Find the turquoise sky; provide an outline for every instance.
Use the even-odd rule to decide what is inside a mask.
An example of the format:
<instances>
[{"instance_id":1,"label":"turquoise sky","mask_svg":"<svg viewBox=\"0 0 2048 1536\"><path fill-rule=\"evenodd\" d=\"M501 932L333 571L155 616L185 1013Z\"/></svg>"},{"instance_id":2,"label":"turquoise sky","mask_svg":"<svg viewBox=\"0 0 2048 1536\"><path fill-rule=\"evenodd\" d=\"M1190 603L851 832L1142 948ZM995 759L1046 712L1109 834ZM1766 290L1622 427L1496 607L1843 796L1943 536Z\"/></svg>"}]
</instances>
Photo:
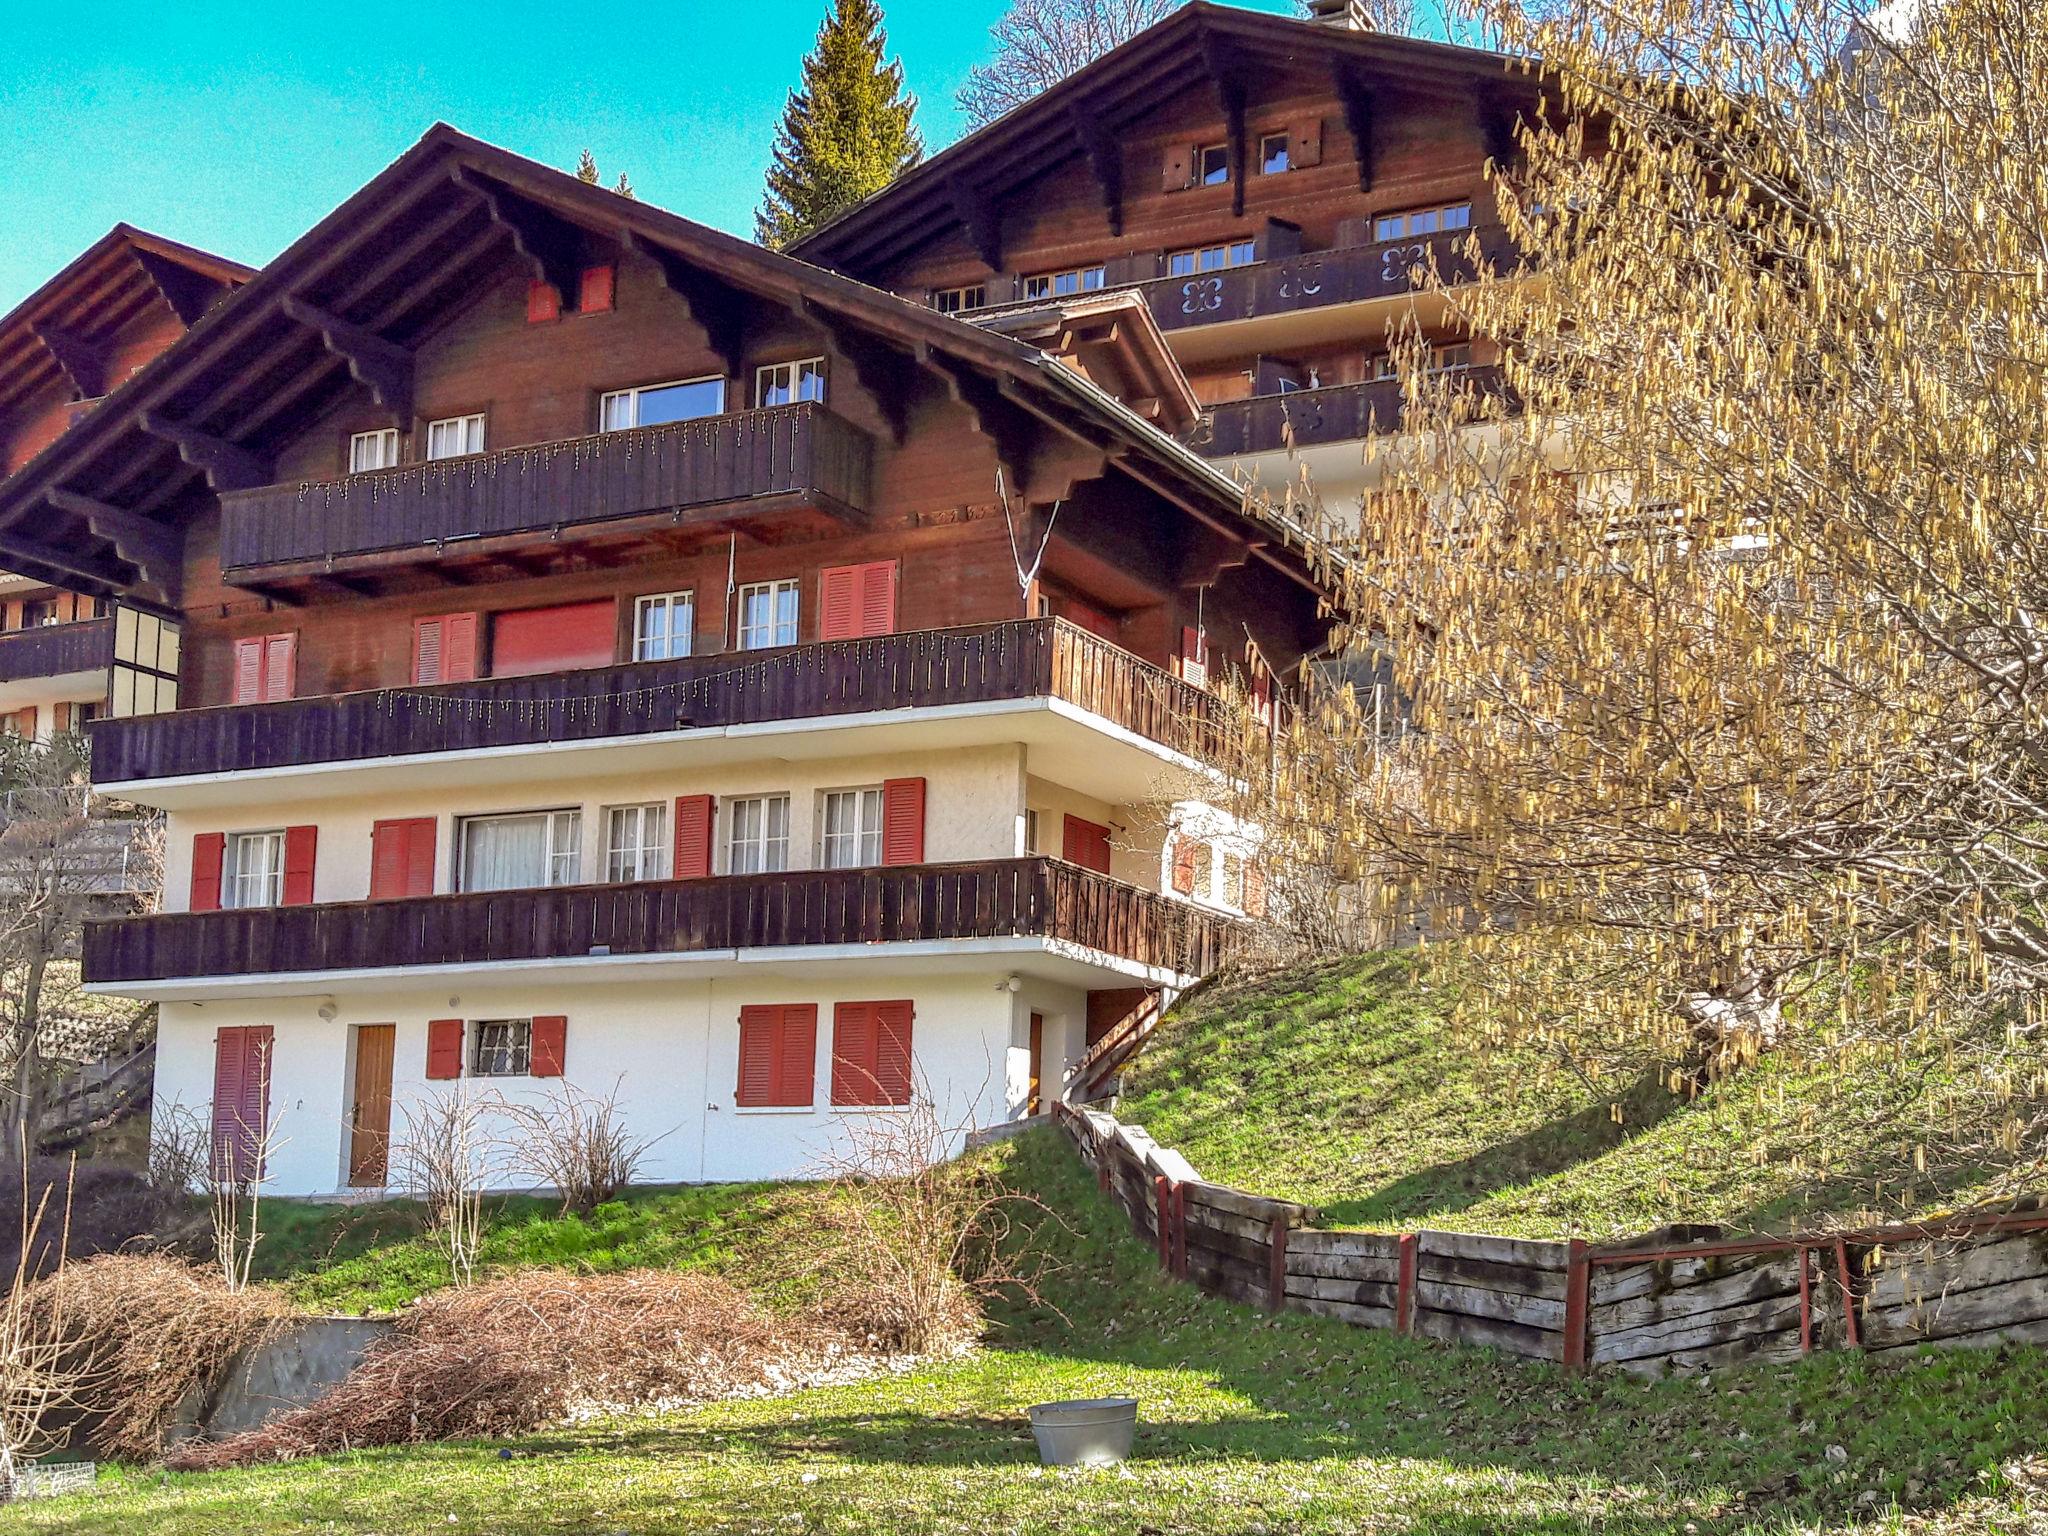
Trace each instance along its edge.
<instances>
[{"instance_id":1,"label":"turquoise sky","mask_svg":"<svg viewBox=\"0 0 2048 1536\"><path fill-rule=\"evenodd\" d=\"M398 155L437 119L567 170L588 146L608 179L625 170L643 199L749 237L778 114L825 9L825 0L634 0L609 6L533 4L525 0L360 0L342 7L291 0L238 3L14 2L0 25L0 305L3 313L118 220L260 265ZM902 55L928 145L935 150L962 131L951 98L969 68L987 55L989 29L1006 0L884 0L891 50ZM1240 0L1253 8L1291 13L1292 0Z\"/></svg>"}]
</instances>

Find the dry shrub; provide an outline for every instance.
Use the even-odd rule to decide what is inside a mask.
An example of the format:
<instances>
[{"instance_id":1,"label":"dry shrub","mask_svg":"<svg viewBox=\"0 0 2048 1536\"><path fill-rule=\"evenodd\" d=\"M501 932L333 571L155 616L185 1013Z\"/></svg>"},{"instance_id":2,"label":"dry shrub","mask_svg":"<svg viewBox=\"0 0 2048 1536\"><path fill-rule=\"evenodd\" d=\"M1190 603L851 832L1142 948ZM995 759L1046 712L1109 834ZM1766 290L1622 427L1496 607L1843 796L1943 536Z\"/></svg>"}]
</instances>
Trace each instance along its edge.
<instances>
[{"instance_id":1,"label":"dry shrub","mask_svg":"<svg viewBox=\"0 0 2048 1536\"><path fill-rule=\"evenodd\" d=\"M230 1287L221 1272L157 1254L117 1254L70 1263L35 1287L30 1300L44 1336L62 1338L82 1370L85 1386L76 1394L79 1416L72 1433L107 1454L126 1460L149 1460L159 1455L174 1411L191 1388L219 1380L237 1352L264 1339L289 1311L281 1295L260 1286Z\"/></svg>"},{"instance_id":2,"label":"dry shrub","mask_svg":"<svg viewBox=\"0 0 2048 1536\"><path fill-rule=\"evenodd\" d=\"M396 1328L337 1389L313 1404L223 1442L181 1446L167 1461L176 1469L218 1469L369 1446L506 1435L556 1422L583 1405L627 1406L665 1400L701 1400L773 1388L835 1356L835 1343L810 1325L785 1323L763 1312L737 1287L712 1277L649 1271L583 1277L555 1271L530 1271L429 1296L403 1315Z\"/></svg>"},{"instance_id":3,"label":"dry shrub","mask_svg":"<svg viewBox=\"0 0 2048 1536\"><path fill-rule=\"evenodd\" d=\"M497 1110L508 1126L503 1138L510 1168L559 1193L564 1214L588 1214L629 1187L652 1145L661 1138L640 1137L629 1131L618 1103L618 1083L602 1098L567 1084L535 1103L502 1104Z\"/></svg>"},{"instance_id":4,"label":"dry shrub","mask_svg":"<svg viewBox=\"0 0 2048 1536\"><path fill-rule=\"evenodd\" d=\"M449 1261L452 1279L458 1287L471 1282L482 1237L482 1193L495 1176L498 1150L487 1123L498 1101L470 1094L463 1084L450 1094L432 1094L399 1106L405 1127L394 1149L396 1180L426 1206L429 1232Z\"/></svg>"}]
</instances>

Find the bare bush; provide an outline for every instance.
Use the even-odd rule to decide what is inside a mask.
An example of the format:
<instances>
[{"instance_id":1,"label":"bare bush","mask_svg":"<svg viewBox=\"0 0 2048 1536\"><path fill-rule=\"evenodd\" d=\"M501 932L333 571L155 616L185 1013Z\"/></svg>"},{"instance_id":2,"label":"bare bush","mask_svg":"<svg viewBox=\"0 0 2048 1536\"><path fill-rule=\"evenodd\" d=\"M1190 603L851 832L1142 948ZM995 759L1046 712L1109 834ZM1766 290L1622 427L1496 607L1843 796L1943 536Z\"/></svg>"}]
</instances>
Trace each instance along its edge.
<instances>
[{"instance_id":1,"label":"bare bush","mask_svg":"<svg viewBox=\"0 0 2048 1536\"><path fill-rule=\"evenodd\" d=\"M21 1156L22 1192L18 1257L5 1297L0 1299L0 1488L10 1488L25 1463L60 1442L54 1420L74 1404L90 1369L76 1357L61 1309L42 1318L34 1304L34 1262L52 1191L47 1187L31 1211L26 1147ZM71 1212L68 1186L60 1218L64 1231L57 1240L60 1265Z\"/></svg>"},{"instance_id":2,"label":"bare bush","mask_svg":"<svg viewBox=\"0 0 2048 1536\"><path fill-rule=\"evenodd\" d=\"M396 1145L395 1170L399 1182L426 1206L429 1230L448 1259L453 1282L460 1287L472 1281L481 1237L483 1192L497 1163L497 1148L487 1124L492 1114L505 1108L496 1101L474 1096L459 1086L454 1092L430 1095L400 1106L406 1132Z\"/></svg>"},{"instance_id":3,"label":"bare bush","mask_svg":"<svg viewBox=\"0 0 2048 1536\"><path fill-rule=\"evenodd\" d=\"M206 1118L179 1100L153 1109L145 1178L149 1194L166 1215L179 1210L187 1199L207 1188L208 1165L211 1154L211 1130Z\"/></svg>"},{"instance_id":4,"label":"bare bush","mask_svg":"<svg viewBox=\"0 0 2048 1536\"><path fill-rule=\"evenodd\" d=\"M270 1181L275 1156L287 1143L280 1133L278 1118L268 1109L268 1088L260 1097L266 1107L260 1122L251 1125L237 1117L223 1137L213 1125L205 1125L206 1151L199 1158L202 1185L211 1214L214 1259L229 1290L240 1290L248 1285L261 1235L261 1192ZM181 1159L193 1151L188 1138L166 1155ZM267 1053L259 1060L259 1071L267 1078L269 1065ZM179 1127L178 1137L190 1138L189 1128Z\"/></svg>"},{"instance_id":5,"label":"bare bush","mask_svg":"<svg viewBox=\"0 0 2048 1536\"><path fill-rule=\"evenodd\" d=\"M822 1158L819 1170L834 1181L802 1196L810 1201L814 1234L793 1261L799 1277L817 1292L820 1314L830 1323L890 1353L930 1354L963 1346L980 1335L983 1301L1005 1291L1042 1303L1038 1288L1050 1262L1041 1250L1019 1260L1008 1243L1019 1208L1053 1215L1038 1199L1008 1188L983 1161L950 1157L972 1126L948 1126L929 1095L920 1091L904 1109L848 1119L845 1147Z\"/></svg>"},{"instance_id":6,"label":"bare bush","mask_svg":"<svg viewBox=\"0 0 2048 1536\"><path fill-rule=\"evenodd\" d=\"M217 1269L156 1254L114 1254L68 1264L32 1290L33 1337L58 1350L76 1382L70 1393L76 1420L70 1434L109 1455L142 1462L159 1456L177 1407L192 1389L216 1381L240 1351L263 1340L289 1311L282 1297L264 1286L231 1287Z\"/></svg>"},{"instance_id":7,"label":"bare bush","mask_svg":"<svg viewBox=\"0 0 2048 1536\"><path fill-rule=\"evenodd\" d=\"M167 1461L175 1469L204 1469L253 1464L356 1447L509 1434L556 1422L584 1405L627 1406L658 1400L701 1400L779 1388L840 1358L836 1341L809 1324L789 1324L771 1317L731 1283L705 1276L645 1271L599 1276L532 1271L429 1296L402 1316L393 1334L373 1348L360 1367L327 1397L258 1429L217 1443L182 1446Z\"/></svg>"},{"instance_id":8,"label":"bare bush","mask_svg":"<svg viewBox=\"0 0 2048 1536\"><path fill-rule=\"evenodd\" d=\"M560 1194L563 1213L587 1214L631 1185L650 1148L662 1138L637 1136L628 1129L618 1103L619 1083L602 1098L566 1084L537 1103L503 1105L507 1167Z\"/></svg>"}]
</instances>

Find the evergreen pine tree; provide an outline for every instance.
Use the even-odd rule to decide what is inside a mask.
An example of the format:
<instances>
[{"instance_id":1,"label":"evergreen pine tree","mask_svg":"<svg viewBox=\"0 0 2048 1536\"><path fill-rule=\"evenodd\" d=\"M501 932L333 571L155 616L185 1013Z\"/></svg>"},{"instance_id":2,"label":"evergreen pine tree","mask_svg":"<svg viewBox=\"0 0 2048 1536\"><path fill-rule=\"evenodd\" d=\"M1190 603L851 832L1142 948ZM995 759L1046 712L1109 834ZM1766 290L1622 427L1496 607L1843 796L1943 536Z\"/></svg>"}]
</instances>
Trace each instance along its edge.
<instances>
[{"instance_id":1,"label":"evergreen pine tree","mask_svg":"<svg viewBox=\"0 0 2048 1536\"><path fill-rule=\"evenodd\" d=\"M578 179L586 184L595 185L600 181L600 174L593 153L586 147L581 153L576 172Z\"/></svg>"},{"instance_id":2,"label":"evergreen pine tree","mask_svg":"<svg viewBox=\"0 0 2048 1536\"><path fill-rule=\"evenodd\" d=\"M924 146L913 122L917 99L905 93L902 61L885 63L883 18L877 0L832 0L832 8L820 28L815 48L803 61L800 86L788 98L756 224L758 241L777 249L804 237L847 208L882 189L921 158Z\"/></svg>"}]
</instances>

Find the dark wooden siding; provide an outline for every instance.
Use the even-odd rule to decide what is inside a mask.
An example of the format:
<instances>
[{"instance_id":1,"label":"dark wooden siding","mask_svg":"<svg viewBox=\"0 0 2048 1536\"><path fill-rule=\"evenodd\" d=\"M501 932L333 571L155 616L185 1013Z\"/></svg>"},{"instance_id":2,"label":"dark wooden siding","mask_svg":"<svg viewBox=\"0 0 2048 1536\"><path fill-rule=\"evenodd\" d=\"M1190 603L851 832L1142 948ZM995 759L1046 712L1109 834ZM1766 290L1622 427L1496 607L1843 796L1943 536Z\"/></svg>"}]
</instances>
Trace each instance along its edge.
<instances>
[{"instance_id":1,"label":"dark wooden siding","mask_svg":"<svg viewBox=\"0 0 2048 1536\"><path fill-rule=\"evenodd\" d=\"M1225 457L1348 441L1400 429L1404 407L1403 384L1396 378L1262 396L1214 405L1188 434L1188 442L1206 457ZM1483 393L1500 394L1504 388L1499 367L1485 366L1464 370L1461 377Z\"/></svg>"},{"instance_id":2,"label":"dark wooden siding","mask_svg":"<svg viewBox=\"0 0 2048 1536\"><path fill-rule=\"evenodd\" d=\"M113 623L111 616L97 619L33 627L0 634L0 681L52 677L106 667L111 663Z\"/></svg>"}]
</instances>

